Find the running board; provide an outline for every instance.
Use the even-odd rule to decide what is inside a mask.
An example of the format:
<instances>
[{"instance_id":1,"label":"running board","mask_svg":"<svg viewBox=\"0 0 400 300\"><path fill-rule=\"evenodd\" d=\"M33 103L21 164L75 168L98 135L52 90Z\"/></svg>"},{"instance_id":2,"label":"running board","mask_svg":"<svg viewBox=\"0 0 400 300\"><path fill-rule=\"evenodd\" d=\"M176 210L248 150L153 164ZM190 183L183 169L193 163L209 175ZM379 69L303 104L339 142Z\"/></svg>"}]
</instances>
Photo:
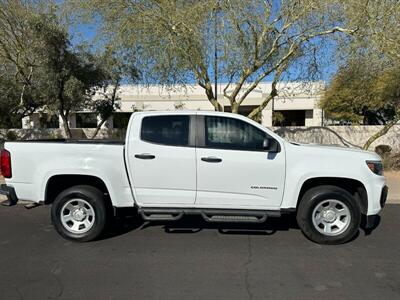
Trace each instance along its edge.
<instances>
[{"instance_id":1,"label":"running board","mask_svg":"<svg viewBox=\"0 0 400 300\"><path fill-rule=\"evenodd\" d=\"M168 208L140 208L139 213L145 221L175 221L181 219L185 215L201 215L206 222L224 222L247 223L264 223L268 217L280 217L281 215L280 211L247 210L243 210L235 209L237 210L215 209L190 209Z\"/></svg>"},{"instance_id":2,"label":"running board","mask_svg":"<svg viewBox=\"0 0 400 300\"><path fill-rule=\"evenodd\" d=\"M139 209L139 213L145 221L174 221L178 220L182 218L184 214L183 211L164 209L151 208L147 209Z\"/></svg>"},{"instance_id":3,"label":"running board","mask_svg":"<svg viewBox=\"0 0 400 300\"><path fill-rule=\"evenodd\" d=\"M224 222L247 223L261 223L265 222L267 218L267 214L264 212L257 213L243 214L243 212L225 212L221 211L223 212L204 212L201 214L204 220L208 222Z\"/></svg>"}]
</instances>

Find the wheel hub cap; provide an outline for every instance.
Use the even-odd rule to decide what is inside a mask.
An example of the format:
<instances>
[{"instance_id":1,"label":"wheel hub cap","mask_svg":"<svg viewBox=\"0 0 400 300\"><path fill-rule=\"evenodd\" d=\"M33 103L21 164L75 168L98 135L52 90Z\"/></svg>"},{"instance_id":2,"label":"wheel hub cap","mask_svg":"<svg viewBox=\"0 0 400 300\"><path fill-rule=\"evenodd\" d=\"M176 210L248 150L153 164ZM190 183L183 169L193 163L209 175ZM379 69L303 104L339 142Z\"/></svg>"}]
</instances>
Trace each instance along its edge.
<instances>
[{"instance_id":1,"label":"wheel hub cap","mask_svg":"<svg viewBox=\"0 0 400 300\"><path fill-rule=\"evenodd\" d=\"M72 233L77 234L82 234L88 232L94 225L96 216L93 208L87 200L81 199L71 199L65 203L60 212L61 222L65 229Z\"/></svg>"},{"instance_id":2,"label":"wheel hub cap","mask_svg":"<svg viewBox=\"0 0 400 300\"><path fill-rule=\"evenodd\" d=\"M327 210L323 212L322 215L325 221L330 223L335 221L336 219L336 213L332 210Z\"/></svg>"},{"instance_id":3,"label":"wheel hub cap","mask_svg":"<svg viewBox=\"0 0 400 300\"><path fill-rule=\"evenodd\" d=\"M337 236L346 231L349 226L351 222L351 214L349 209L346 204L339 200L335 199L328 199L330 200L325 200L317 204L313 211L312 216L312 221L314 228L322 234L328 236Z\"/></svg>"},{"instance_id":4,"label":"wheel hub cap","mask_svg":"<svg viewBox=\"0 0 400 300\"><path fill-rule=\"evenodd\" d=\"M85 219L86 215L86 213L83 208L77 208L79 209L75 209L72 213L72 216L74 220L79 221L83 221Z\"/></svg>"}]
</instances>

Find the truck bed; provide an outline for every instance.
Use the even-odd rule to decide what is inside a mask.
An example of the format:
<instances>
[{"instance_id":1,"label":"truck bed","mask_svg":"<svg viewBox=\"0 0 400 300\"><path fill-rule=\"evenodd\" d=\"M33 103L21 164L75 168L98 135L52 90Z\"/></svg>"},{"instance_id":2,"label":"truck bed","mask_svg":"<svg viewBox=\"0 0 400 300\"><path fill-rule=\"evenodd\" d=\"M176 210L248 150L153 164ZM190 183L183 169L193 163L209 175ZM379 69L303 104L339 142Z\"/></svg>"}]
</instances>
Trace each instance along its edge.
<instances>
[{"instance_id":1,"label":"truck bed","mask_svg":"<svg viewBox=\"0 0 400 300\"><path fill-rule=\"evenodd\" d=\"M26 140L14 141L11 143L54 143L61 144L59 143L70 144L96 144L117 145L124 145L126 141L122 140L118 140L100 139L37 139L35 140Z\"/></svg>"},{"instance_id":2,"label":"truck bed","mask_svg":"<svg viewBox=\"0 0 400 300\"><path fill-rule=\"evenodd\" d=\"M68 175L72 175L93 176L101 179L117 200L116 206L133 206L133 200L126 171L124 156L124 141L102 140L72 140L58 139L56 140L34 140L11 142L6 142L5 147L11 154L12 178L6 180L7 185L15 187L19 199L37 202L44 201L46 196L47 184L50 179L56 176L64 176L65 180L68 180Z\"/></svg>"}]
</instances>

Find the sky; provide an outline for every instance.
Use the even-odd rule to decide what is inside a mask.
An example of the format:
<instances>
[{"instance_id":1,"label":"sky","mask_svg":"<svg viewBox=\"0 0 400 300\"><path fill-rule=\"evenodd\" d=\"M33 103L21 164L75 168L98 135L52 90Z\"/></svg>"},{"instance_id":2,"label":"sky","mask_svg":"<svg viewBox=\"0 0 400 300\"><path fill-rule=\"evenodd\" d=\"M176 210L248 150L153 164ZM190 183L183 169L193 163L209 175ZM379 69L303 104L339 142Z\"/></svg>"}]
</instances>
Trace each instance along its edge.
<instances>
[{"instance_id":1,"label":"sky","mask_svg":"<svg viewBox=\"0 0 400 300\"><path fill-rule=\"evenodd\" d=\"M96 50L97 44L98 42L96 38L97 32L99 31L100 25L95 23L87 24L81 23L70 28L70 32L72 39L72 45L78 45L84 43L88 45L92 50ZM334 56L335 49L333 45L329 45L324 53L325 57L324 58L321 76L318 80L322 80L328 82L336 72L338 68L333 58ZM299 71L296 66L295 66L288 70L291 76L295 77ZM224 83L228 82L228 78L222 77L220 76L218 79L219 83ZM210 67L210 77L214 80L214 74L212 66L213 61ZM188 83L194 83L193 78L188 78ZM268 77L263 81L271 81L273 77ZM293 80L285 77L283 79L287 81Z\"/></svg>"},{"instance_id":2,"label":"sky","mask_svg":"<svg viewBox=\"0 0 400 300\"><path fill-rule=\"evenodd\" d=\"M95 38L97 33L98 27L96 24L82 24L82 23L70 28L69 32L70 32L72 39L72 43L73 45L77 45L85 42L92 46L94 46L95 42Z\"/></svg>"}]
</instances>

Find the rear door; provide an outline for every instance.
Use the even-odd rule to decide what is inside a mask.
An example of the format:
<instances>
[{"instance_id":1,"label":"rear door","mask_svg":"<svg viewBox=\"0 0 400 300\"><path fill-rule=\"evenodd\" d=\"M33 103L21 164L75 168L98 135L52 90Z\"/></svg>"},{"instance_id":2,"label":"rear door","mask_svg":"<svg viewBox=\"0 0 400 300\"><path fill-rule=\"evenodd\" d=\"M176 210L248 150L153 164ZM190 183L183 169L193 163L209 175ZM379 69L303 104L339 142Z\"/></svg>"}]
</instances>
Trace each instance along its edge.
<instances>
[{"instance_id":1,"label":"rear door","mask_svg":"<svg viewBox=\"0 0 400 300\"><path fill-rule=\"evenodd\" d=\"M181 114L173 115L169 114L157 115L145 115L145 114L134 120L128 143L128 165L133 185L135 189L136 200L140 205L157 207L168 206L193 206L195 201L196 189L196 168L194 138L194 120L194 116Z\"/></svg>"},{"instance_id":2,"label":"rear door","mask_svg":"<svg viewBox=\"0 0 400 300\"><path fill-rule=\"evenodd\" d=\"M209 116L198 115L197 166L197 190L196 206L203 207L228 208L248 208L273 209L279 207L283 196L285 173L285 160L284 151L273 153L266 152L263 148L263 141L267 138L272 138L266 132L250 123L238 118L214 115Z\"/></svg>"}]
</instances>

